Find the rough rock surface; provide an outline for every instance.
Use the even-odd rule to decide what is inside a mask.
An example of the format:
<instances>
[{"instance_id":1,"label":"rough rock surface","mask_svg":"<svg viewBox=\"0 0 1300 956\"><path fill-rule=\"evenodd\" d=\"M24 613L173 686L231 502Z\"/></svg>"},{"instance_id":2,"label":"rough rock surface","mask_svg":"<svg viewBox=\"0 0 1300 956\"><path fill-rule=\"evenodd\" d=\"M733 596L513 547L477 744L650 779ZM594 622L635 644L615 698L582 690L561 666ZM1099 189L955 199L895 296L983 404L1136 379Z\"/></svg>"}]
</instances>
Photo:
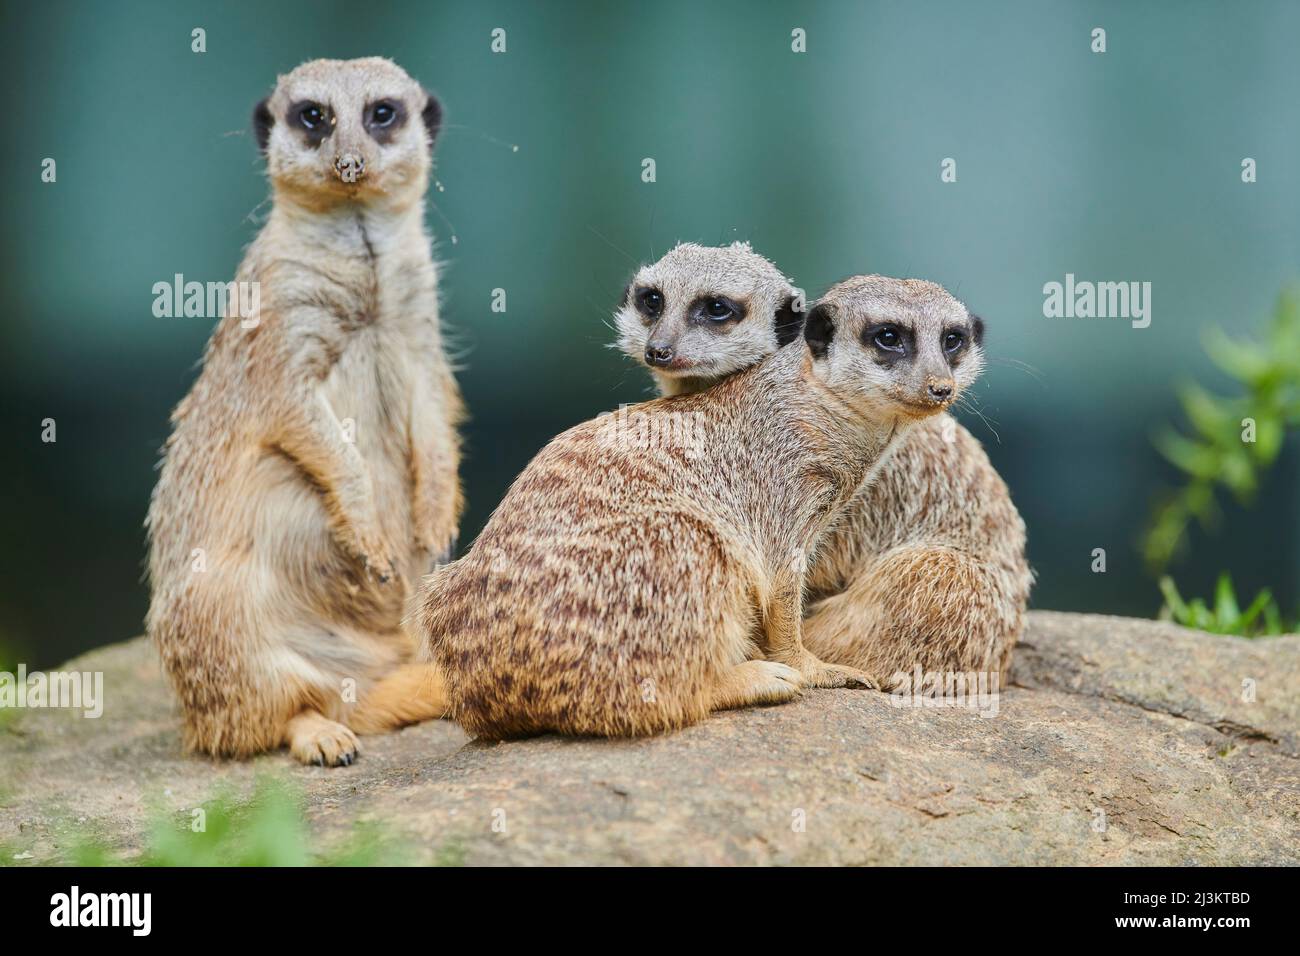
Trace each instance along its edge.
<instances>
[{"instance_id":1,"label":"rough rock surface","mask_svg":"<svg viewBox=\"0 0 1300 956\"><path fill-rule=\"evenodd\" d=\"M150 646L140 639L90 652L63 669L104 671L105 713L98 721L57 710L12 712L0 726L0 846L31 864L61 859L71 832L88 827L128 856L143 849L156 804L181 812L212 796L222 783L245 792L268 767L293 780L305 794L312 835L325 842L351 830L356 820L376 820L404 834L417 862L444 859L448 847L468 864L1192 864L1300 863L1300 636L1249 641L1123 618L1034 612L994 717L966 708L896 707L887 695L862 691L812 691L790 705L719 714L701 725L667 737L637 741L539 739L501 744L474 744L449 722L436 722L363 741L363 758L352 767L329 770L298 766L282 753L240 763L216 763L182 754L171 697Z\"/></svg>"}]
</instances>

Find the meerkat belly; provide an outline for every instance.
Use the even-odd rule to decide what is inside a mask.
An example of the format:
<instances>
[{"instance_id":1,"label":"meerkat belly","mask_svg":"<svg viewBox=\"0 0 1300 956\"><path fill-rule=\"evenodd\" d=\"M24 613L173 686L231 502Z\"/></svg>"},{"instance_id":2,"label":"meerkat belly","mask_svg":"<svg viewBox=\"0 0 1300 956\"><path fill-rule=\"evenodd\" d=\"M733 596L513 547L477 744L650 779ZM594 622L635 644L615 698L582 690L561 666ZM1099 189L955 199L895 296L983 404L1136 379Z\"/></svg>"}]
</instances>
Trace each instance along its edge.
<instances>
[{"instance_id":1,"label":"meerkat belly","mask_svg":"<svg viewBox=\"0 0 1300 956\"><path fill-rule=\"evenodd\" d=\"M257 543L242 556L241 578L252 586L250 600L283 613L288 630L314 631L307 622L324 623L343 642L399 631L405 595L401 589L377 583L356 558L342 550L331 526L327 489L319 487L293 459L274 448L260 445L247 449L247 492L229 503L240 529L239 539ZM404 366L378 340L360 341L345 351L321 386L344 440L354 444L372 480L377 519L387 539L404 549L411 540L411 515L407 441L408 416ZM408 554L394 556L405 562ZM265 602L256 598L264 590Z\"/></svg>"},{"instance_id":2,"label":"meerkat belly","mask_svg":"<svg viewBox=\"0 0 1300 956\"><path fill-rule=\"evenodd\" d=\"M820 541L807 584L813 600L840 591L869 568L881 556L896 548L919 545L977 551L982 537L977 531L991 496L983 486L985 470L976 467L988 459L968 432L948 416L937 416L913 427L898 443L868 484L863 486Z\"/></svg>"},{"instance_id":3,"label":"meerkat belly","mask_svg":"<svg viewBox=\"0 0 1300 956\"><path fill-rule=\"evenodd\" d=\"M370 476L381 528L390 541L403 544L411 540L410 404L414 369L401 338L372 327L357 333L357 338L342 355L321 388L336 418L345 441L355 444Z\"/></svg>"}]
</instances>

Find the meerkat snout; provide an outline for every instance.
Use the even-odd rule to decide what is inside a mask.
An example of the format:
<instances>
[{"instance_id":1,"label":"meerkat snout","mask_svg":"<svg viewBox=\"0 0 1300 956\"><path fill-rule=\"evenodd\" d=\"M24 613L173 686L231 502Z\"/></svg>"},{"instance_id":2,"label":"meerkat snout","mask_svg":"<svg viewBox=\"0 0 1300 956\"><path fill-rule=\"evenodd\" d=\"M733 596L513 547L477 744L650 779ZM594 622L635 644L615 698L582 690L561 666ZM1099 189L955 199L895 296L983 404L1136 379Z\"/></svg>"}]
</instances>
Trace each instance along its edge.
<instances>
[{"instance_id":1,"label":"meerkat snout","mask_svg":"<svg viewBox=\"0 0 1300 956\"><path fill-rule=\"evenodd\" d=\"M814 371L831 386L857 381L860 404L879 410L886 403L898 418L915 419L927 417L949 408L978 376L983 366L983 322L939 285L921 280L904 280L871 275L854 277L831 288L812 309L805 324L805 338L815 360Z\"/></svg>"},{"instance_id":2,"label":"meerkat snout","mask_svg":"<svg viewBox=\"0 0 1300 956\"><path fill-rule=\"evenodd\" d=\"M674 349L669 345L661 343L652 342L646 346L644 357L646 364L658 367L670 367L675 357Z\"/></svg>"},{"instance_id":3,"label":"meerkat snout","mask_svg":"<svg viewBox=\"0 0 1300 956\"><path fill-rule=\"evenodd\" d=\"M364 156L356 153L346 152L337 157L334 164L335 171L342 182L351 183L358 181L364 174L366 163Z\"/></svg>"},{"instance_id":4,"label":"meerkat snout","mask_svg":"<svg viewBox=\"0 0 1300 956\"><path fill-rule=\"evenodd\" d=\"M936 402L946 404L951 398L953 394L953 381L951 378L939 379L930 378L927 382L927 392L930 399Z\"/></svg>"}]
</instances>

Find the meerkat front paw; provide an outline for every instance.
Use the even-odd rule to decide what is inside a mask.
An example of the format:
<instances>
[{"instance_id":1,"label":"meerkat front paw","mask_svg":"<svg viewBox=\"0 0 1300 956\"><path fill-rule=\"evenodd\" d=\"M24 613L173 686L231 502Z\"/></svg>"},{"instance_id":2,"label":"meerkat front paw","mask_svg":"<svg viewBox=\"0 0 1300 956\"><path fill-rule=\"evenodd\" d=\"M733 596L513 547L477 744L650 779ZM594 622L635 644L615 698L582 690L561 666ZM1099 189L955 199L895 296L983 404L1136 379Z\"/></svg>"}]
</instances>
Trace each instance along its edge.
<instances>
[{"instance_id":1,"label":"meerkat front paw","mask_svg":"<svg viewBox=\"0 0 1300 956\"><path fill-rule=\"evenodd\" d=\"M450 562L456 546L456 535L436 537L432 534L421 533L417 535L417 545L422 552L430 558L434 566L439 566Z\"/></svg>"},{"instance_id":2,"label":"meerkat front paw","mask_svg":"<svg viewBox=\"0 0 1300 956\"><path fill-rule=\"evenodd\" d=\"M802 679L800 673L787 665L772 661L760 660L750 660L734 666L722 675L715 690L712 709L718 710L760 705L784 703L800 696Z\"/></svg>"},{"instance_id":3,"label":"meerkat front paw","mask_svg":"<svg viewBox=\"0 0 1300 956\"><path fill-rule=\"evenodd\" d=\"M362 561L369 574L379 583L385 585L395 583L400 584L401 575L397 568L396 560L389 556L384 556L386 552L381 551L377 557L369 553L362 555Z\"/></svg>"},{"instance_id":4,"label":"meerkat front paw","mask_svg":"<svg viewBox=\"0 0 1300 956\"><path fill-rule=\"evenodd\" d=\"M287 733L290 752L295 759L304 764L332 767L351 765L359 755L359 741L351 729L316 712L304 712L290 721Z\"/></svg>"},{"instance_id":5,"label":"meerkat front paw","mask_svg":"<svg viewBox=\"0 0 1300 956\"><path fill-rule=\"evenodd\" d=\"M359 562L370 576L380 584L400 583L397 557L398 551L379 534L356 534L344 535L342 542L345 549L353 559Z\"/></svg>"}]
</instances>

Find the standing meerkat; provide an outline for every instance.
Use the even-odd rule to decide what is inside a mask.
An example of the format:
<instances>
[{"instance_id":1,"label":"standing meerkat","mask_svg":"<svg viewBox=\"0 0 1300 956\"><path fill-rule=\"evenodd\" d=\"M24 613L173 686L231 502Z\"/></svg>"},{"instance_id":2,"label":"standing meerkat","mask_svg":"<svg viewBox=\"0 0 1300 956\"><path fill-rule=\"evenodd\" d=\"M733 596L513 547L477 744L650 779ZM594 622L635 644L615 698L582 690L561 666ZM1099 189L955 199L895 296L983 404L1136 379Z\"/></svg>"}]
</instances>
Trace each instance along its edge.
<instances>
[{"instance_id":1,"label":"standing meerkat","mask_svg":"<svg viewBox=\"0 0 1300 956\"><path fill-rule=\"evenodd\" d=\"M887 688L919 666L925 672L986 672L1005 677L1013 647L1021 632L1032 576L1025 558L1025 528L1006 487L977 440L948 414L922 419L894 446L877 473L817 546L808 575L808 610L803 637L808 649L824 659L863 669ZM742 243L716 248L684 243L636 273L617 314L618 348L649 369L662 395L703 390L769 356L798 332L798 292L777 267ZM889 322L892 308L884 298L879 322L885 342L873 344L878 362L896 365L916 362L931 345L907 322ZM938 343L949 373L935 376L941 390L961 367L977 373L982 364L982 323L974 318L953 340Z\"/></svg>"},{"instance_id":2,"label":"standing meerkat","mask_svg":"<svg viewBox=\"0 0 1300 956\"><path fill-rule=\"evenodd\" d=\"M802 687L874 687L867 674L820 660L801 644L804 555L893 442L920 416L939 411L974 377L974 363L957 368L954 387L942 400L926 390L942 360L933 348L915 363L881 363L870 340L880 301L928 337L948 328L972 331L965 309L936 286L872 277L836 286L808 317L802 340L706 391L661 399L575 426L549 443L514 482L467 556L427 577L414 614L433 660L447 675L454 717L474 736L501 738L549 731L585 735L629 736L666 731L699 721L711 710L790 700ZM651 310L679 307L671 287L642 298ZM730 305L745 309L738 289Z\"/></svg>"},{"instance_id":3,"label":"standing meerkat","mask_svg":"<svg viewBox=\"0 0 1300 956\"><path fill-rule=\"evenodd\" d=\"M152 597L146 625L181 701L187 747L214 755L242 756L286 745L299 761L329 765L350 764L358 751L357 736L443 715L446 694L434 672L411 659L414 644L400 622L413 580L450 554L463 501L458 479L460 395L443 350L439 323L436 270L423 224L424 201L440 104L392 61L371 59L309 61L279 79L275 91L255 109L254 125L271 184L275 206L237 271L237 281L260 284L260 313L247 322L229 313L216 325L194 387L176 408L147 519Z\"/></svg>"}]
</instances>

